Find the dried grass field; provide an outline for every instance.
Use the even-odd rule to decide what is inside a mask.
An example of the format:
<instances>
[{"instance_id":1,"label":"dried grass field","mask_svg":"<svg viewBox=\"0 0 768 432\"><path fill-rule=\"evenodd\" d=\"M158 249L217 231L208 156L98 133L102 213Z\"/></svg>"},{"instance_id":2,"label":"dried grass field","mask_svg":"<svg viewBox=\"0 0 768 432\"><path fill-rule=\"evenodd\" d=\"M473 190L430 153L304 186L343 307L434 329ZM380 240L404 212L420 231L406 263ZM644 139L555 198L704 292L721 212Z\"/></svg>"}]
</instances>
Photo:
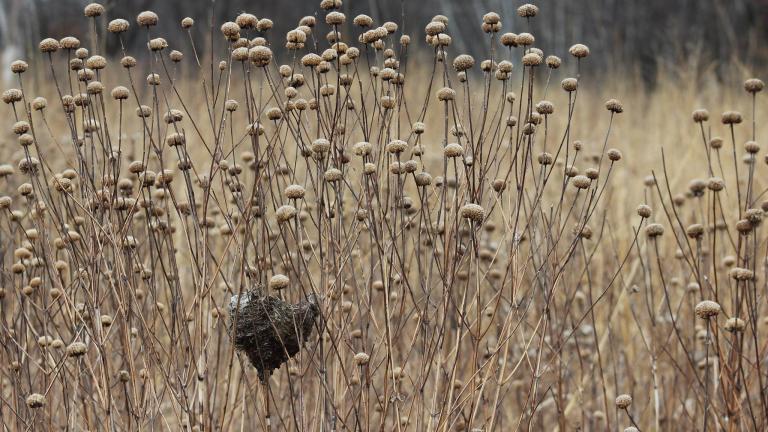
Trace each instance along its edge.
<instances>
[{"instance_id":1,"label":"dried grass field","mask_svg":"<svg viewBox=\"0 0 768 432\"><path fill-rule=\"evenodd\" d=\"M4 430L384 431L639 430L755 431L768 429L766 235L761 222L768 207L763 117L768 111L762 82L736 63L724 77L691 60L660 71L652 87L630 74L597 74L585 67L598 53L575 40L567 53L543 53L527 28L505 29L504 18L490 11L474 26L487 43L485 59L452 50L453 17L438 16L406 35L397 23L340 13L341 0L324 0L287 34L275 34L270 18L232 11L232 22L171 21L148 10L124 19L105 20L103 5L88 4L80 23L91 35L82 41L65 35L41 40L36 55L7 64L14 76L3 88L0 179L0 418ZM106 55L105 40L121 45L129 31L146 40L146 49ZM526 3L516 13L530 23L548 11ZM167 46L169 32L190 34L186 46ZM194 34L210 42L196 46Z\"/></svg>"}]
</instances>

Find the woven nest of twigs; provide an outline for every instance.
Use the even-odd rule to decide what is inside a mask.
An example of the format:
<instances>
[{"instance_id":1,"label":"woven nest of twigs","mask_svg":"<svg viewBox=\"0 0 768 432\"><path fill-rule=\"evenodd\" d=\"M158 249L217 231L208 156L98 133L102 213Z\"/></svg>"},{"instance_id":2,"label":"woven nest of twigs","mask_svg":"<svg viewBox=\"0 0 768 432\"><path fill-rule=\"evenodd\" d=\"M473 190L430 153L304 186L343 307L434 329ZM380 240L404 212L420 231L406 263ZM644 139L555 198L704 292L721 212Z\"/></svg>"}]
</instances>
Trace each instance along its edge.
<instances>
[{"instance_id":1,"label":"woven nest of twigs","mask_svg":"<svg viewBox=\"0 0 768 432\"><path fill-rule=\"evenodd\" d=\"M288 303L278 298L262 294L259 290L253 290L240 295L233 296L230 303L230 329L236 349L246 354L253 366L257 369L259 378L262 382L266 382L273 371L298 353L311 334L315 320L321 311L316 297L312 295L297 304Z\"/></svg>"}]
</instances>

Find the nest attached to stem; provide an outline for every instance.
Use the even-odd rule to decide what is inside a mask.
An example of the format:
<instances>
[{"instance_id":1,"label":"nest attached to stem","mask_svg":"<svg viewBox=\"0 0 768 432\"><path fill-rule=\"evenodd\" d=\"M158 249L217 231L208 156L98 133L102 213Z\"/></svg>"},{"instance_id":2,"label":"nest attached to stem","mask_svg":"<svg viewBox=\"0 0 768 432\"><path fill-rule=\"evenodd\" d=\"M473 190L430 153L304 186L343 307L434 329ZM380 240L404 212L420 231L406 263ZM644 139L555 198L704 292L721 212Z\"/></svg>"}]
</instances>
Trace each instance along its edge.
<instances>
[{"instance_id":1,"label":"nest attached to stem","mask_svg":"<svg viewBox=\"0 0 768 432\"><path fill-rule=\"evenodd\" d=\"M260 290L252 290L241 295L232 296L230 303L230 334L232 334L236 349L246 354L252 364L257 370L260 381L266 383L273 371L298 353L311 334L316 317L321 313L317 298L313 295L295 305L286 302L276 297L262 294Z\"/></svg>"}]
</instances>

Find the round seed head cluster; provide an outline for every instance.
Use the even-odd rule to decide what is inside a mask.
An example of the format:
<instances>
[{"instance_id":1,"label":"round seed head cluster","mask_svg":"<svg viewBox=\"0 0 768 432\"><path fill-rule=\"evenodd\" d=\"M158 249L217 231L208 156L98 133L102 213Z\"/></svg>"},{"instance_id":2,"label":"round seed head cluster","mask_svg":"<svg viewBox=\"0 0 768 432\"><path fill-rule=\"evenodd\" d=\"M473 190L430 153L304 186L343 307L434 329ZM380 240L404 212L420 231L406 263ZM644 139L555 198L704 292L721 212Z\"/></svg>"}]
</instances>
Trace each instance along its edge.
<instances>
[{"instance_id":1,"label":"round seed head cluster","mask_svg":"<svg viewBox=\"0 0 768 432\"><path fill-rule=\"evenodd\" d=\"M664 234L664 228L661 224L655 223L651 224L646 227L646 233L648 237L653 238L661 236Z\"/></svg>"},{"instance_id":2,"label":"round seed head cluster","mask_svg":"<svg viewBox=\"0 0 768 432\"><path fill-rule=\"evenodd\" d=\"M727 111L722 114L721 119L722 123L728 125L740 124L742 121L742 116L739 112L735 111Z\"/></svg>"},{"instance_id":3,"label":"round seed head cluster","mask_svg":"<svg viewBox=\"0 0 768 432\"><path fill-rule=\"evenodd\" d=\"M282 274L279 274L272 276L269 282L269 288L272 290L282 290L288 288L290 281L288 277Z\"/></svg>"},{"instance_id":4,"label":"round seed head cluster","mask_svg":"<svg viewBox=\"0 0 768 432\"><path fill-rule=\"evenodd\" d=\"M82 342L74 342L67 347L66 352L69 357L79 357L83 355L87 352L87 345Z\"/></svg>"},{"instance_id":5,"label":"round seed head cluster","mask_svg":"<svg viewBox=\"0 0 768 432\"><path fill-rule=\"evenodd\" d=\"M721 308L719 304L713 301L709 300L705 300L698 303L695 307L695 314L701 319L707 320L713 317L716 317L720 312Z\"/></svg>"},{"instance_id":6,"label":"round seed head cluster","mask_svg":"<svg viewBox=\"0 0 768 432\"><path fill-rule=\"evenodd\" d=\"M605 104L607 110L613 113L622 113L623 111L623 106L620 101L619 101L615 99L609 99Z\"/></svg>"},{"instance_id":7,"label":"round seed head cluster","mask_svg":"<svg viewBox=\"0 0 768 432\"><path fill-rule=\"evenodd\" d=\"M591 179L584 175L578 175L574 177L573 177L572 181L575 187L579 189L586 189L590 187L591 185Z\"/></svg>"},{"instance_id":8,"label":"round seed head cluster","mask_svg":"<svg viewBox=\"0 0 768 432\"><path fill-rule=\"evenodd\" d=\"M370 357L367 353L362 352L358 352L354 357L354 361L358 366L362 366L368 364Z\"/></svg>"},{"instance_id":9,"label":"round seed head cluster","mask_svg":"<svg viewBox=\"0 0 768 432\"><path fill-rule=\"evenodd\" d=\"M44 406L46 401L45 397L41 394L37 393L34 393L29 395L26 399L26 405L31 409L35 409L40 408Z\"/></svg>"},{"instance_id":10,"label":"round seed head cluster","mask_svg":"<svg viewBox=\"0 0 768 432\"><path fill-rule=\"evenodd\" d=\"M763 90L764 86L764 82L761 80L756 78L747 79L744 83L744 89L749 93L755 94Z\"/></svg>"},{"instance_id":11,"label":"round seed head cluster","mask_svg":"<svg viewBox=\"0 0 768 432\"><path fill-rule=\"evenodd\" d=\"M110 21L108 25L108 31L112 33L118 34L127 31L129 27L129 22L124 19L115 19Z\"/></svg>"},{"instance_id":12,"label":"round seed head cluster","mask_svg":"<svg viewBox=\"0 0 768 432\"><path fill-rule=\"evenodd\" d=\"M617 408L622 409L627 409L631 404L633 400L632 397L628 394L622 394L618 396L617 396L615 400L615 404Z\"/></svg>"},{"instance_id":13,"label":"round seed head cluster","mask_svg":"<svg viewBox=\"0 0 768 432\"><path fill-rule=\"evenodd\" d=\"M84 14L86 17L90 17L94 18L100 16L105 12L105 8L101 4L97 3L89 3L84 9Z\"/></svg>"},{"instance_id":14,"label":"round seed head cluster","mask_svg":"<svg viewBox=\"0 0 768 432\"><path fill-rule=\"evenodd\" d=\"M538 6L531 4L525 4L518 7L517 12L520 17L527 18L531 18L536 16L539 10Z\"/></svg>"},{"instance_id":15,"label":"round seed head cluster","mask_svg":"<svg viewBox=\"0 0 768 432\"><path fill-rule=\"evenodd\" d=\"M476 62L472 56L465 54L463 54L458 56L454 59L453 64L454 69L458 72L465 71L472 68Z\"/></svg>"},{"instance_id":16,"label":"round seed head cluster","mask_svg":"<svg viewBox=\"0 0 768 432\"><path fill-rule=\"evenodd\" d=\"M585 45L581 44L575 44L569 48L569 53L573 56L579 59L587 57L590 53L590 52L589 48Z\"/></svg>"},{"instance_id":17,"label":"round seed head cluster","mask_svg":"<svg viewBox=\"0 0 768 432\"><path fill-rule=\"evenodd\" d=\"M144 11L139 13L137 17L137 25L144 27L148 27L157 25L159 19L157 14L152 11Z\"/></svg>"},{"instance_id":18,"label":"round seed head cluster","mask_svg":"<svg viewBox=\"0 0 768 432\"><path fill-rule=\"evenodd\" d=\"M485 217L485 211L482 206L473 203L469 203L464 205L460 210L460 217L467 219L477 223L482 222Z\"/></svg>"}]
</instances>

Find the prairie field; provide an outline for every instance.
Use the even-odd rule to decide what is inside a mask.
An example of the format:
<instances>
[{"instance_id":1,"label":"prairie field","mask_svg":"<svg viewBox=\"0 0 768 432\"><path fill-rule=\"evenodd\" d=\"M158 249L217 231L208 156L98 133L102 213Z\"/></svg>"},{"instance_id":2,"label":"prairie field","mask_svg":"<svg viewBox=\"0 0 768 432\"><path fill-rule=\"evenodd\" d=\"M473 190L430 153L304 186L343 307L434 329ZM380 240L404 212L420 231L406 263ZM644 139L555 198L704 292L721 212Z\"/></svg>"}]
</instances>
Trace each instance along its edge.
<instances>
[{"instance_id":1,"label":"prairie field","mask_svg":"<svg viewBox=\"0 0 768 432\"><path fill-rule=\"evenodd\" d=\"M97 2L85 6L73 33L42 38L29 55L1 66L10 71L2 89L0 150L0 419L4 430L365 431L756 431L768 429L767 243L762 221L768 207L766 99L759 70L738 59L689 56L657 68L650 79L639 71L589 67L616 61L580 40L570 40L562 52L542 52L532 25L553 11L520 1L505 15L489 10L476 22L439 14L426 22L377 21L367 15L345 15L341 0L322 0L298 22L272 22L267 6L257 15L230 9L230 21L167 17L145 9L119 18ZM471 55L456 49L456 26L482 40Z\"/></svg>"}]
</instances>

